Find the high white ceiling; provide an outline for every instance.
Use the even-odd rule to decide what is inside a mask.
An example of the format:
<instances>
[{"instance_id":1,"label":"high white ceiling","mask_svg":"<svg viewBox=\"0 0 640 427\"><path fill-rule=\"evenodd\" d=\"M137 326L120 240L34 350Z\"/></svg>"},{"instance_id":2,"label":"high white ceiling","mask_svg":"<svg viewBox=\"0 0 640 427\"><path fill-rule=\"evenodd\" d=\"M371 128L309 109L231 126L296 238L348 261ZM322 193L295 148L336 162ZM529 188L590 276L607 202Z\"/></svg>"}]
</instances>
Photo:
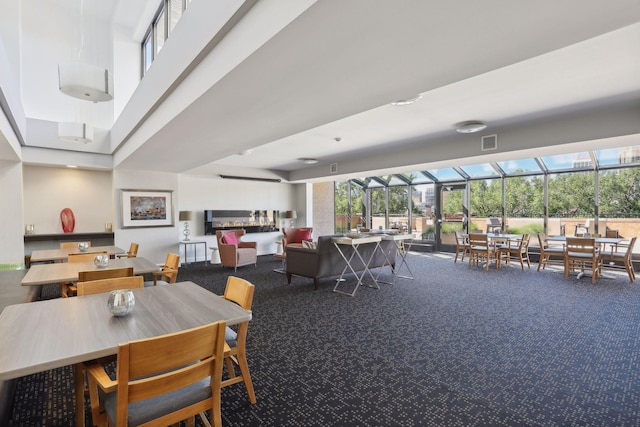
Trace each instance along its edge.
<instances>
[{"instance_id":1,"label":"high white ceiling","mask_svg":"<svg viewBox=\"0 0 640 427\"><path fill-rule=\"evenodd\" d=\"M313 180L328 175L328 164L351 162L354 174L380 169L380 163L366 160L388 157L395 168L400 160L409 168L430 164L432 157L419 154L412 148L463 138L455 133L454 124L466 120L483 120L490 126L482 134L493 134L567 115L630 104L640 106L640 2L636 0L605 2L594 0L516 2L508 0L450 1L321 0L311 6L162 127L121 162L120 167L212 175L222 173L262 177L267 169L269 174L293 180ZM406 107L391 106L390 102L422 93L422 99ZM298 158L317 158L320 164L311 167L301 163ZM144 2L135 2L142 17L152 9ZM133 34L140 34L129 14L125 14ZM241 156L237 153L250 149L252 154ZM112 14L117 22L123 11Z\"/></svg>"}]
</instances>

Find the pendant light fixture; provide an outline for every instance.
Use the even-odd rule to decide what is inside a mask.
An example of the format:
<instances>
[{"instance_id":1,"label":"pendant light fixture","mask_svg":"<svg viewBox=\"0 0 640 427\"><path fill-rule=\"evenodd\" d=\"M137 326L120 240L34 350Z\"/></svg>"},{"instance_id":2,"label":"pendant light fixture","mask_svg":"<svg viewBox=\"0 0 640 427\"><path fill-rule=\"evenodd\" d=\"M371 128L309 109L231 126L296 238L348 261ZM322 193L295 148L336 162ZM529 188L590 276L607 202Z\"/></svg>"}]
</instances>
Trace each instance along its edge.
<instances>
[{"instance_id":1,"label":"pendant light fixture","mask_svg":"<svg viewBox=\"0 0 640 427\"><path fill-rule=\"evenodd\" d=\"M82 55L85 41L84 36L84 0L80 0L80 46L78 52L78 61L74 62L60 63L58 66L59 88L62 93L82 100L86 100L94 102L104 102L113 100L113 78L109 70L96 65L87 63L82 60Z\"/></svg>"}]
</instances>

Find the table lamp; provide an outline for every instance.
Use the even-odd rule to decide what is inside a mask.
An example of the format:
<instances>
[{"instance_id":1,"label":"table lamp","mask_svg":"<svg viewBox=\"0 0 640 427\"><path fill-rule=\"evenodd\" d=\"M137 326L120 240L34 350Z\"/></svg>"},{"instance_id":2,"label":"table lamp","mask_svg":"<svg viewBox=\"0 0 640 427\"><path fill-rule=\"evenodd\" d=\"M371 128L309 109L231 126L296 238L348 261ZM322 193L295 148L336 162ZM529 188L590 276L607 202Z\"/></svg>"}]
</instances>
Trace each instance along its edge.
<instances>
[{"instance_id":1,"label":"table lamp","mask_svg":"<svg viewBox=\"0 0 640 427\"><path fill-rule=\"evenodd\" d=\"M190 233L188 221L191 221L193 215L192 211L180 211L179 214L179 221L185 221L184 224L184 228L183 232L184 236L184 241L190 241L189 237Z\"/></svg>"},{"instance_id":2,"label":"table lamp","mask_svg":"<svg viewBox=\"0 0 640 427\"><path fill-rule=\"evenodd\" d=\"M286 210L285 213L284 217L287 219L290 219L290 226L293 227L294 227L295 223L295 219L297 219L297 212L294 210Z\"/></svg>"}]
</instances>

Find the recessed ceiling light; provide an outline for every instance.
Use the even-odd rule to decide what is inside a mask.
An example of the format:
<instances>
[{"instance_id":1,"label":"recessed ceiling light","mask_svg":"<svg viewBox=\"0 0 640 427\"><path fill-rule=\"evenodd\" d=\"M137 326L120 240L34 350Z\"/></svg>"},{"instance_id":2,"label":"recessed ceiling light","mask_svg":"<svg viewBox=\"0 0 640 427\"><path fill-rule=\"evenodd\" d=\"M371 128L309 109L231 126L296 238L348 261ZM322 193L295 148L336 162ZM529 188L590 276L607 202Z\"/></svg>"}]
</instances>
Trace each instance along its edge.
<instances>
[{"instance_id":1,"label":"recessed ceiling light","mask_svg":"<svg viewBox=\"0 0 640 427\"><path fill-rule=\"evenodd\" d=\"M487 128L487 126L484 122L480 121L467 121L456 124L456 131L460 133L473 133L481 131Z\"/></svg>"},{"instance_id":2,"label":"recessed ceiling light","mask_svg":"<svg viewBox=\"0 0 640 427\"><path fill-rule=\"evenodd\" d=\"M241 152L237 154L243 156L244 156L252 154L252 150L250 149L246 149L248 150L244 150Z\"/></svg>"},{"instance_id":3,"label":"recessed ceiling light","mask_svg":"<svg viewBox=\"0 0 640 427\"><path fill-rule=\"evenodd\" d=\"M422 98L422 94L418 94L418 95L408 98L392 102L391 105L396 106L404 106L412 104L416 102Z\"/></svg>"},{"instance_id":4,"label":"recessed ceiling light","mask_svg":"<svg viewBox=\"0 0 640 427\"><path fill-rule=\"evenodd\" d=\"M304 162L302 163L307 164L309 165L318 163L318 160L313 158L301 158L297 160Z\"/></svg>"}]
</instances>

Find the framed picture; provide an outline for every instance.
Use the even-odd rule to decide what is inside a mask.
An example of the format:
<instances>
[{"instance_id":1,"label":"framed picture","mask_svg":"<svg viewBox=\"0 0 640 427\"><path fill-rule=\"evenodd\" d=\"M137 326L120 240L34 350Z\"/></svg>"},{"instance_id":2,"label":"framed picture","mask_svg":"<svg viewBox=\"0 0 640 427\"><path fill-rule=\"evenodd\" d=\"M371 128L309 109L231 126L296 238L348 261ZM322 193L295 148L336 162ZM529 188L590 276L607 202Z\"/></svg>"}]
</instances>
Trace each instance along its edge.
<instances>
[{"instance_id":1,"label":"framed picture","mask_svg":"<svg viewBox=\"0 0 640 427\"><path fill-rule=\"evenodd\" d=\"M122 198L122 228L153 227L165 227L174 225L172 191L154 190L121 190Z\"/></svg>"}]
</instances>

